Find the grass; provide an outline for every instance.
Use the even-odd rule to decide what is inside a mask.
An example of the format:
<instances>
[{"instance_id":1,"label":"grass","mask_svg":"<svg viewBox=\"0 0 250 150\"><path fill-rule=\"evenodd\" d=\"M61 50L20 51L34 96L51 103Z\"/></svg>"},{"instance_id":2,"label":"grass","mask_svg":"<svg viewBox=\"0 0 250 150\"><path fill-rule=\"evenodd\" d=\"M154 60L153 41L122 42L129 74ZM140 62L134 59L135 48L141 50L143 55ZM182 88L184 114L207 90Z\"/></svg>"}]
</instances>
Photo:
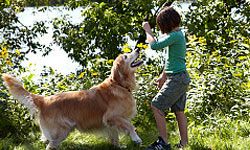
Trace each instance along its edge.
<instances>
[{"instance_id":1,"label":"grass","mask_svg":"<svg viewBox=\"0 0 250 150\"><path fill-rule=\"evenodd\" d=\"M207 124L197 125L193 122L189 122L188 130L189 132L189 145L184 149L191 150L244 150L249 149L250 145L250 121L236 120L232 120L228 118L223 118L218 123L210 122L208 120ZM158 136L157 132L155 128L152 129L148 128L146 129L138 128L138 133L143 140L143 144L139 146L134 144L127 135L121 135L120 138L121 147L117 148L108 143L108 140L102 136L98 134L93 134L81 133L77 131L72 132L67 139L62 142L60 146L60 150L119 150L117 149L126 150L142 150L155 140ZM36 150L45 149L45 144L44 144L38 140L40 133L37 133L35 139L24 141L23 143L15 144L13 138L0 139L0 149L7 150ZM175 122L168 123L169 135L170 143L173 145L179 141L177 128ZM175 148L172 149L175 150Z\"/></svg>"}]
</instances>

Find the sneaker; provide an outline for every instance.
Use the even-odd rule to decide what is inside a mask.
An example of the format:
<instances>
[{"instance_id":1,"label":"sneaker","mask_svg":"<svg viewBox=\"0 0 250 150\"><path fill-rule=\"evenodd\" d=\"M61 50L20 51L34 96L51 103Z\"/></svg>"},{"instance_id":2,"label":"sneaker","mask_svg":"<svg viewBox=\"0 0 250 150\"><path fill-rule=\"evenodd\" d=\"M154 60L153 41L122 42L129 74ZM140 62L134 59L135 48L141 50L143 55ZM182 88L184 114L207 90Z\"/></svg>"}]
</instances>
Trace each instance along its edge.
<instances>
[{"instance_id":1,"label":"sneaker","mask_svg":"<svg viewBox=\"0 0 250 150\"><path fill-rule=\"evenodd\" d=\"M171 148L170 144L165 143L163 139L160 137L158 137L158 140L153 143L144 150L171 150Z\"/></svg>"}]
</instances>

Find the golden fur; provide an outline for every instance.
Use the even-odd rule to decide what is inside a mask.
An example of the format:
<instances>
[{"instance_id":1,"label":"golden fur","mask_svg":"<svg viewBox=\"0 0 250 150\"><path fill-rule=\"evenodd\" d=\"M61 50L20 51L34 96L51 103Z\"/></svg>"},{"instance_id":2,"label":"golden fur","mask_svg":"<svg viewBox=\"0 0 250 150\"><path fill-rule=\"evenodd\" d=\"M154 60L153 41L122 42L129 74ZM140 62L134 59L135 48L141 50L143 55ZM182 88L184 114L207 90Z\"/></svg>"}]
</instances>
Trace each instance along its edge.
<instances>
[{"instance_id":1,"label":"golden fur","mask_svg":"<svg viewBox=\"0 0 250 150\"><path fill-rule=\"evenodd\" d=\"M137 63L136 65L132 66L139 54L139 51L134 51L127 54L122 54L117 57L113 64L110 76L100 84L88 90L64 92L62 93L50 96L41 96L30 93L23 88L22 84L13 77L7 74L3 74L3 79L11 94L28 108L32 114L37 113L38 115L39 125L42 132L42 139L49 142L49 143L46 149L57 148L61 141L65 139L70 131L75 128L81 131L86 131L100 129L105 129L109 131L109 138L113 144L118 144L118 130L124 131L130 135L133 141L137 143L141 143L141 140L136 133L134 128L130 121L136 115L136 104L131 92L136 86L134 73L136 69L142 63Z\"/></svg>"}]
</instances>

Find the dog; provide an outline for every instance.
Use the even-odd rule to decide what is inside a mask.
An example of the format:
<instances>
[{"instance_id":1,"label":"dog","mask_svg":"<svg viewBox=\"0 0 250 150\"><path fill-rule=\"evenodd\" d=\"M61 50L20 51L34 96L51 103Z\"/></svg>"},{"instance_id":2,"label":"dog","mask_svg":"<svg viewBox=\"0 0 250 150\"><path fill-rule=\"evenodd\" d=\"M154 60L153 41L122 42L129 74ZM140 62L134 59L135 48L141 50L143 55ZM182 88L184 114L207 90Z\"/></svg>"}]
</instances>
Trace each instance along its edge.
<instances>
[{"instance_id":1,"label":"dog","mask_svg":"<svg viewBox=\"0 0 250 150\"><path fill-rule=\"evenodd\" d=\"M131 123L131 119L136 115L136 104L131 91L135 89L136 83L135 76L135 72L138 67L144 63L141 60L137 61L140 53L138 49L129 53L121 54L114 60L110 76L101 83L87 90L65 92L49 96L45 96L33 94L24 89L21 82L12 76L4 73L2 76L4 83L15 99L17 99L25 106L29 109L30 113L37 117L42 134L41 139L48 142L46 149L57 149L60 144L75 127L80 131L104 130L108 131L108 137L113 145L119 145L118 131L122 131L128 134L135 143L140 144L142 141L136 132L134 127Z\"/></svg>"}]
</instances>

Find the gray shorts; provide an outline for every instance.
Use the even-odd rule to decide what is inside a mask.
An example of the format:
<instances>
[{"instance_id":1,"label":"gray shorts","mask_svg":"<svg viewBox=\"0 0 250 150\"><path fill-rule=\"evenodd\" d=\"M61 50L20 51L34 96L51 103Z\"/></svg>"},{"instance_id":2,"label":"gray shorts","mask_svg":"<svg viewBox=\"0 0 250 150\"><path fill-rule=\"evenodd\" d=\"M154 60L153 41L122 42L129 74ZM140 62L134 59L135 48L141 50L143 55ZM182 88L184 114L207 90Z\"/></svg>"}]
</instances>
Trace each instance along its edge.
<instances>
[{"instance_id":1,"label":"gray shorts","mask_svg":"<svg viewBox=\"0 0 250 150\"><path fill-rule=\"evenodd\" d=\"M163 112L168 109L171 108L172 113L173 112L184 111L186 103L186 93L190 82L190 78L187 72L185 70L185 72L174 74L167 74L167 79L160 90L155 97L154 97L151 104Z\"/></svg>"}]
</instances>

